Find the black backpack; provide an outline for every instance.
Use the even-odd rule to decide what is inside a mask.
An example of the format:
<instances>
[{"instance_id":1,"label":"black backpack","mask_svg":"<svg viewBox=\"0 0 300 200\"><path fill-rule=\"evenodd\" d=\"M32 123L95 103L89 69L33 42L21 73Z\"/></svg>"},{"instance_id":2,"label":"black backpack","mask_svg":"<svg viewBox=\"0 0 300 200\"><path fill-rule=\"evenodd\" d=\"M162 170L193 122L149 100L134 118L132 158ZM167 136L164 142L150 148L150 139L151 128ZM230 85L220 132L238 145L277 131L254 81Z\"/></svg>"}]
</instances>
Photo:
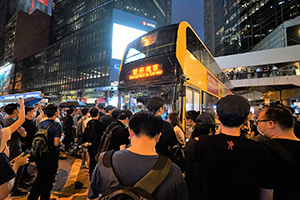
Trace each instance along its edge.
<instances>
[{"instance_id":1,"label":"black backpack","mask_svg":"<svg viewBox=\"0 0 300 200\"><path fill-rule=\"evenodd\" d=\"M159 156L157 161L151 170L143 177L133 186L124 186L120 184L119 180L116 176L112 164L112 157L115 150L111 150L101 154L99 158L98 166L101 173L106 175L101 177L106 186L106 190L102 196L101 196L100 200L142 200L140 199L147 200L155 200L152 194L155 190L165 179L169 173L172 165L172 161L163 155Z\"/></svg>"},{"instance_id":2,"label":"black backpack","mask_svg":"<svg viewBox=\"0 0 300 200\"><path fill-rule=\"evenodd\" d=\"M107 151L110 144L113 132L115 130L119 128L121 128L124 126L120 125L115 125L115 126L111 128L111 126L108 126L105 131L101 138L100 144L99 146L98 153L101 153Z\"/></svg>"},{"instance_id":3,"label":"black backpack","mask_svg":"<svg viewBox=\"0 0 300 200\"><path fill-rule=\"evenodd\" d=\"M52 150L54 146L49 146L48 141L48 131L53 125L57 123L58 122L52 121L44 130L42 127L42 123L39 124L39 129L35 135L32 143L32 146L31 151L32 149L31 155L33 159L37 159L42 157L50 152L51 148Z\"/></svg>"}]
</instances>

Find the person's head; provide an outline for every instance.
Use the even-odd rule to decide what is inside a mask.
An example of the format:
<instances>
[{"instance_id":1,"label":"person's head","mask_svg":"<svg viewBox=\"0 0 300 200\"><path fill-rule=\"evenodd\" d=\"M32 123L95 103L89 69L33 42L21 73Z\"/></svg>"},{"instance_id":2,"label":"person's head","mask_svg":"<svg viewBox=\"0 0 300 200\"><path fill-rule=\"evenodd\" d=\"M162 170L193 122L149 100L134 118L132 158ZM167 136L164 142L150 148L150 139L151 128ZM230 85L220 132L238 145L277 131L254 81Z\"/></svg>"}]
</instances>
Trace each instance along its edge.
<instances>
[{"instance_id":1,"label":"person's head","mask_svg":"<svg viewBox=\"0 0 300 200\"><path fill-rule=\"evenodd\" d=\"M191 111L186 112L185 118L186 122L187 125L191 126L195 126L195 123L197 116L201 113L194 110L189 110Z\"/></svg>"},{"instance_id":2,"label":"person's head","mask_svg":"<svg viewBox=\"0 0 300 200\"><path fill-rule=\"evenodd\" d=\"M26 117L30 118L30 119L35 117L36 115L36 113L34 107L30 106L26 106L25 109L25 111Z\"/></svg>"},{"instance_id":3,"label":"person's head","mask_svg":"<svg viewBox=\"0 0 300 200\"><path fill-rule=\"evenodd\" d=\"M103 105L99 104L97 106L99 110L99 111L103 112L104 110L104 109Z\"/></svg>"},{"instance_id":4,"label":"person's head","mask_svg":"<svg viewBox=\"0 0 300 200\"><path fill-rule=\"evenodd\" d=\"M217 103L217 116L223 126L234 128L232 127L239 127L244 123L248 116L250 109L250 105L248 101L248 100L241 96L235 95L227 95L219 100Z\"/></svg>"},{"instance_id":5,"label":"person's head","mask_svg":"<svg viewBox=\"0 0 300 200\"><path fill-rule=\"evenodd\" d=\"M118 117L117 118L118 120L122 120L123 121L125 125L129 125L128 124L130 117L131 119L132 113L131 111L127 109L123 109L123 111L122 109Z\"/></svg>"},{"instance_id":6,"label":"person's head","mask_svg":"<svg viewBox=\"0 0 300 200\"><path fill-rule=\"evenodd\" d=\"M172 112L169 116L170 122L174 127L177 126L181 128L183 131L183 128L181 124L180 119L178 114L173 112L173 114Z\"/></svg>"},{"instance_id":7,"label":"person's head","mask_svg":"<svg viewBox=\"0 0 300 200\"><path fill-rule=\"evenodd\" d=\"M11 104L9 104L4 107L5 112L9 115L14 115L18 116L19 112L20 112L19 107L20 107L19 104L13 103Z\"/></svg>"},{"instance_id":8,"label":"person's head","mask_svg":"<svg viewBox=\"0 0 300 200\"><path fill-rule=\"evenodd\" d=\"M214 135L216 131L216 126L214 117L211 113L205 112L201 114L196 118L195 124L196 122L195 128L192 134L192 138L197 137L198 137L201 135Z\"/></svg>"},{"instance_id":9,"label":"person's head","mask_svg":"<svg viewBox=\"0 0 300 200\"><path fill-rule=\"evenodd\" d=\"M65 112L67 112L67 116L73 116L75 112L76 111L72 108L69 109Z\"/></svg>"},{"instance_id":10,"label":"person's head","mask_svg":"<svg viewBox=\"0 0 300 200\"><path fill-rule=\"evenodd\" d=\"M264 135L269 138L271 138L276 134L283 131L292 130L294 126L295 123L294 118L290 110L290 109L285 106L279 105L275 106L271 106L265 107L266 108L262 111L257 119L257 127L260 133Z\"/></svg>"},{"instance_id":11,"label":"person's head","mask_svg":"<svg viewBox=\"0 0 300 200\"><path fill-rule=\"evenodd\" d=\"M111 114L112 112L115 108L114 106L110 105L108 105L107 107L106 105L105 112Z\"/></svg>"},{"instance_id":12,"label":"person's head","mask_svg":"<svg viewBox=\"0 0 300 200\"><path fill-rule=\"evenodd\" d=\"M164 100L162 98L158 97L152 97L149 101L147 107L148 111L150 111L156 114L157 115L161 116L163 114L164 110Z\"/></svg>"},{"instance_id":13,"label":"person's head","mask_svg":"<svg viewBox=\"0 0 300 200\"><path fill-rule=\"evenodd\" d=\"M115 121L116 120L117 120L118 117L121 112L121 110L119 109L114 109L111 114L111 115Z\"/></svg>"},{"instance_id":14,"label":"person's head","mask_svg":"<svg viewBox=\"0 0 300 200\"><path fill-rule=\"evenodd\" d=\"M75 115L79 115L80 111L77 107L75 110Z\"/></svg>"},{"instance_id":15,"label":"person's head","mask_svg":"<svg viewBox=\"0 0 300 200\"><path fill-rule=\"evenodd\" d=\"M88 114L89 110L89 108L85 107L81 109L81 111L83 115L84 116Z\"/></svg>"},{"instance_id":16,"label":"person's head","mask_svg":"<svg viewBox=\"0 0 300 200\"><path fill-rule=\"evenodd\" d=\"M99 102L96 98L95 103L96 107L99 103Z\"/></svg>"},{"instance_id":17,"label":"person's head","mask_svg":"<svg viewBox=\"0 0 300 200\"><path fill-rule=\"evenodd\" d=\"M57 117L59 116L59 111L58 106L57 106L54 104L50 104L48 105L44 108L44 112L48 118Z\"/></svg>"},{"instance_id":18,"label":"person's head","mask_svg":"<svg viewBox=\"0 0 300 200\"><path fill-rule=\"evenodd\" d=\"M129 127L138 138L140 135L144 135L147 136L152 139L159 135L161 133L163 125L163 122L161 118L162 117L156 116L152 113L154 112L144 111L140 111L132 116L129 121Z\"/></svg>"},{"instance_id":19,"label":"person's head","mask_svg":"<svg viewBox=\"0 0 300 200\"><path fill-rule=\"evenodd\" d=\"M98 117L99 115L99 111L97 107L92 107L89 112L92 118Z\"/></svg>"}]
</instances>

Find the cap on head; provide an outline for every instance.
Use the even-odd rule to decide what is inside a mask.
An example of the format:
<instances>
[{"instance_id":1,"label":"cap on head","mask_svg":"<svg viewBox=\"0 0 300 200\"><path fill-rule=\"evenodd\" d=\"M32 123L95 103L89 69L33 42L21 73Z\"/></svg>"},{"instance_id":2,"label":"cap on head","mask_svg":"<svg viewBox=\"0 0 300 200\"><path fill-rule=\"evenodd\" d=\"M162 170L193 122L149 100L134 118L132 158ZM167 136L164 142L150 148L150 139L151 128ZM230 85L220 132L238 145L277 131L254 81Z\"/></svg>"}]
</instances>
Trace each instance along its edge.
<instances>
[{"instance_id":1,"label":"cap on head","mask_svg":"<svg viewBox=\"0 0 300 200\"><path fill-rule=\"evenodd\" d=\"M215 121L214 116L210 113L205 112L197 116L195 123L196 121L196 124L203 125L215 125Z\"/></svg>"},{"instance_id":2,"label":"cap on head","mask_svg":"<svg viewBox=\"0 0 300 200\"><path fill-rule=\"evenodd\" d=\"M235 95L227 95L227 96L220 99L217 103L217 113L219 117L220 122L225 126L230 127L237 127L243 124L249 113L250 109L250 105L248 101L248 100L241 96Z\"/></svg>"}]
</instances>

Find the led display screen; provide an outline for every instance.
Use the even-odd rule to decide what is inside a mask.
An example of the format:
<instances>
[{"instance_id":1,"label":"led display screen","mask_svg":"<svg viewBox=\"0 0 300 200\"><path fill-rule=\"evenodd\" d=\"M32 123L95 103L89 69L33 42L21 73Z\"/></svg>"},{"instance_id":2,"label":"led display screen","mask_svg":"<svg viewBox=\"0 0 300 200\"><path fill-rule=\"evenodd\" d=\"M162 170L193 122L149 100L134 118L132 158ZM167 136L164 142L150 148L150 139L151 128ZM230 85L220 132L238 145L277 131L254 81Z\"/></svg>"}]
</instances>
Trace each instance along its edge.
<instances>
[{"instance_id":1,"label":"led display screen","mask_svg":"<svg viewBox=\"0 0 300 200\"><path fill-rule=\"evenodd\" d=\"M117 59L121 60L124 52L128 44L135 39L142 35L146 33L146 31L144 31L130 27L114 23L113 25L112 50L112 59Z\"/></svg>"}]
</instances>

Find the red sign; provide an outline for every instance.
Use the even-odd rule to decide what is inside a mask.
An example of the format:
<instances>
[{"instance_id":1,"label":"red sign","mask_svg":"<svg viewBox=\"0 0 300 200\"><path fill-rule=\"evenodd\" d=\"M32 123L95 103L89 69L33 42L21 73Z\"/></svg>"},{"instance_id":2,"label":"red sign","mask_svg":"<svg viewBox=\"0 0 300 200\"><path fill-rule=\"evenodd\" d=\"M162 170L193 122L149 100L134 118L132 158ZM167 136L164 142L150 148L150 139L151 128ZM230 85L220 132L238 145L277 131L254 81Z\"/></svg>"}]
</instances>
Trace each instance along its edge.
<instances>
[{"instance_id":1,"label":"red sign","mask_svg":"<svg viewBox=\"0 0 300 200\"><path fill-rule=\"evenodd\" d=\"M39 2L47 6L48 6L48 0L38 0Z\"/></svg>"},{"instance_id":2,"label":"red sign","mask_svg":"<svg viewBox=\"0 0 300 200\"><path fill-rule=\"evenodd\" d=\"M129 80L137 79L142 78L153 76L160 75L164 72L163 71L161 68L161 65L157 64L152 64L154 65L149 65L145 67L134 68L131 75L129 75Z\"/></svg>"}]
</instances>

